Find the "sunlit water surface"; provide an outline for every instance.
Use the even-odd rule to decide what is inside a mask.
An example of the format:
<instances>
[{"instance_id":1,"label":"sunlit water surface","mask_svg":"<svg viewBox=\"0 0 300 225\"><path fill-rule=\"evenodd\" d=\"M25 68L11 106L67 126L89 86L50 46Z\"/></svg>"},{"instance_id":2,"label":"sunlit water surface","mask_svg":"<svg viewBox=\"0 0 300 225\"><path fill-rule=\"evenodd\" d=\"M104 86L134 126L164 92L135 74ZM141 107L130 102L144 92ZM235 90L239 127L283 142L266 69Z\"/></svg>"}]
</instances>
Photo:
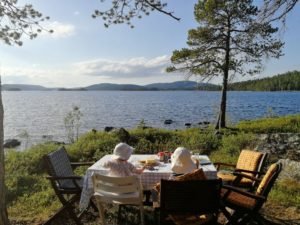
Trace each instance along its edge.
<instances>
[{"instance_id":1,"label":"sunlit water surface","mask_svg":"<svg viewBox=\"0 0 300 225\"><path fill-rule=\"evenodd\" d=\"M64 119L73 106L78 106L83 114L81 121L80 134L93 129L102 130L107 126L130 128L136 127L143 119L147 126L157 127L170 129L185 128L185 123L190 123L194 126L203 121L215 122L218 111L220 99L220 92L194 91L15 91L7 91L3 93L3 97L5 116L4 124L5 134L5 139L12 138L16 138L22 141L22 146L48 140L66 141L66 131L64 125ZM228 123L235 123L241 120L259 118L267 116L271 114L276 115L283 115L300 113L300 92L228 92L227 115L227 119ZM164 124L165 119L170 119L174 122L168 126Z\"/></svg>"}]
</instances>

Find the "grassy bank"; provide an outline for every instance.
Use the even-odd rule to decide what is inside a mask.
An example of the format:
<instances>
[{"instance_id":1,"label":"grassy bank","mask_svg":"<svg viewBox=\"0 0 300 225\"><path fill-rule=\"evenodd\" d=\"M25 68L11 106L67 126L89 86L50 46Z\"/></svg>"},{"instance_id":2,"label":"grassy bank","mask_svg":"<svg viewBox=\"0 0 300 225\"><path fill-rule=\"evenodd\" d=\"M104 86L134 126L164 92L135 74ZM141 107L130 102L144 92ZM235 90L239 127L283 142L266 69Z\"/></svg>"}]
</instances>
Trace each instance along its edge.
<instances>
[{"instance_id":1,"label":"grassy bank","mask_svg":"<svg viewBox=\"0 0 300 225\"><path fill-rule=\"evenodd\" d=\"M253 148L256 143L256 133L285 132L295 132L300 133L300 115L241 122L231 129L224 130L222 136L217 136L212 128L205 129L193 128L182 130L168 130L148 128L146 129L140 128L132 129L127 132L89 132L81 136L77 142L66 147L72 161L96 161L106 154L111 153L115 145L121 141L125 141L129 144L135 147L135 153L154 153L164 150L173 150L179 146L184 146L195 152L209 155L213 162L219 161L235 163L241 149L246 148ZM12 150L7 151L6 156L6 175L7 195L9 215L12 220L18 221L22 221L22 224L37 224L45 220L55 211L60 207L60 205L50 185L49 181L45 179L46 174L43 167L42 156L58 148L57 144L45 143L33 147L23 152ZM292 180L283 182L277 183L270 196L270 201L288 206L292 206L296 207L300 205L300 199L292 196L300 196L300 184L299 180ZM76 173L83 174L86 168L83 168Z\"/></svg>"}]
</instances>

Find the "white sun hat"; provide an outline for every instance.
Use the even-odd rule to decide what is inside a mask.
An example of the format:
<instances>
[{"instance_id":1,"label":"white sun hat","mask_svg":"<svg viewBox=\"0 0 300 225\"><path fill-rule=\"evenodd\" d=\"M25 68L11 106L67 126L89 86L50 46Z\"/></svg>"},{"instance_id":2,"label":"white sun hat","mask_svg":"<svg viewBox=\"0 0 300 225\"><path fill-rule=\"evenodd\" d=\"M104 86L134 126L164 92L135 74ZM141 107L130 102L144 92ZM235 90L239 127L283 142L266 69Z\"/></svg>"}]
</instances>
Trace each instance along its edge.
<instances>
[{"instance_id":1,"label":"white sun hat","mask_svg":"<svg viewBox=\"0 0 300 225\"><path fill-rule=\"evenodd\" d=\"M191 172L197 168L196 164L192 161L191 154L189 150L183 147L178 147L174 152L172 155L171 160L171 167L172 171L178 174L183 174Z\"/></svg>"},{"instance_id":2,"label":"white sun hat","mask_svg":"<svg viewBox=\"0 0 300 225\"><path fill-rule=\"evenodd\" d=\"M113 152L115 160L116 159L128 160L130 157L134 149L134 148L125 143L120 143L116 145Z\"/></svg>"}]
</instances>

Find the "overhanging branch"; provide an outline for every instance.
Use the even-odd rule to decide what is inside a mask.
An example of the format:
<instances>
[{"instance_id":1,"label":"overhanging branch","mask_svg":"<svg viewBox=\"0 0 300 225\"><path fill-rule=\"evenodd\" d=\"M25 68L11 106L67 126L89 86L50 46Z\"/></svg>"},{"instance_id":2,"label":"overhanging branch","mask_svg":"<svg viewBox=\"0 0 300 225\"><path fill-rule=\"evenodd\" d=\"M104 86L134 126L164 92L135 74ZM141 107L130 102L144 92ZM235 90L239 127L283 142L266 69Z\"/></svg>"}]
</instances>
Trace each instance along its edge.
<instances>
[{"instance_id":1,"label":"overhanging branch","mask_svg":"<svg viewBox=\"0 0 300 225\"><path fill-rule=\"evenodd\" d=\"M145 0L146 5L147 4L156 10L171 17L172 18L178 21L180 21L180 18L177 17L173 15L173 12L168 12L162 9L156 5L151 3L147 0Z\"/></svg>"}]
</instances>

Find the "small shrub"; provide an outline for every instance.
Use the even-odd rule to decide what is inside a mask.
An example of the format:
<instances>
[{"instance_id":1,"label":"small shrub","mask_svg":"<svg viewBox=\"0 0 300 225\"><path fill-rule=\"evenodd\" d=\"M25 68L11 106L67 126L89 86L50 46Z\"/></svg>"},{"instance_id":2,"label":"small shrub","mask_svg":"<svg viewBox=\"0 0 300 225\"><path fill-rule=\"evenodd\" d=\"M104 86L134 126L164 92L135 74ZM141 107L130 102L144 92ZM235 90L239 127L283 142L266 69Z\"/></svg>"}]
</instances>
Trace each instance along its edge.
<instances>
[{"instance_id":1,"label":"small shrub","mask_svg":"<svg viewBox=\"0 0 300 225\"><path fill-rule=\"evenodd\" d=\"M64 119L64 125L66 130L67 138L70 143L74 143L77 139L78 141L79 133L79 129L81 125L81 118L83 115L80 110L78 106L73 106L72 110L69 112L67 114Z\"/></svg>"},{"instance_id":2,"label":"small shrub","mask_svg":"<svg viewBox=\"0 0 300 225\"><path fill-rule=\"evenodd\" d=\"M221 142L221 145L217 152L216 150L210 154L210 159L214 162L222 162L232 164L236 164L238 158L241 150L244 149L253 149L255 145L256 136L254 134L248 133L243 133L245 132L240 133L232 134L228 131L227 130L227 134L223 135Z\"/></svg>"},{"instance_id":3,"label":"small shrub","mask_svg":"<svg viewBox=\"0 0 300 225\"><path fill-rule=\"evenodd\" d=\"M241 132L242 133L227 135L229 136L223 136L222 141L222 150L226 153L231 157L235 156L235 157L239 155L241 150L247 148L252 149L255 147L255 143L256 137L254 134Z\"/></svg>"},{"instance_id":4,"label":"small shrub","mask_svg":"<svg viewBox=\"0 0 300 225\"><path fill-rule=\"evenodd\" d=\"M181 131L182 138L182 142L183 146L184 146L194 151L194 150L202 154L204 154L209 155L211 152L217 150L220 145L220 141L218 137L214 134L214 130L210 130L210 129L202 131L199 129L196 128L192 129L188 129L182 132Z\"/></svg>"},{"instance_id":5,"label":"small shrub","mask_svg":"<svg viewBox=\"0 0 300 225\"><path fill-rule=\"evenodd\" d=\"M117 136L113 133L109 133L100 131L96 132L89 132L79 137L78 141L68 146L67 149L72 161L96 161L98 160L106 154L112 154L113 150L115 146L119 141Z\"/></svg>"},{"instance_id":6,"label":"small shrub","mask_svg":"<svg viewBox=\"0 0 300 225\"><path fill-rule=\"evenodd\" d=\"M282 117L274 118L267 118L249 121L242 121L237 124L236 127L242 131L246 132L259 133L274 133L278 132L281 133L286 132L290 132L299 133L300 131L300 114L296 115L291 115Z\"/></svg>"}]
</instances>

